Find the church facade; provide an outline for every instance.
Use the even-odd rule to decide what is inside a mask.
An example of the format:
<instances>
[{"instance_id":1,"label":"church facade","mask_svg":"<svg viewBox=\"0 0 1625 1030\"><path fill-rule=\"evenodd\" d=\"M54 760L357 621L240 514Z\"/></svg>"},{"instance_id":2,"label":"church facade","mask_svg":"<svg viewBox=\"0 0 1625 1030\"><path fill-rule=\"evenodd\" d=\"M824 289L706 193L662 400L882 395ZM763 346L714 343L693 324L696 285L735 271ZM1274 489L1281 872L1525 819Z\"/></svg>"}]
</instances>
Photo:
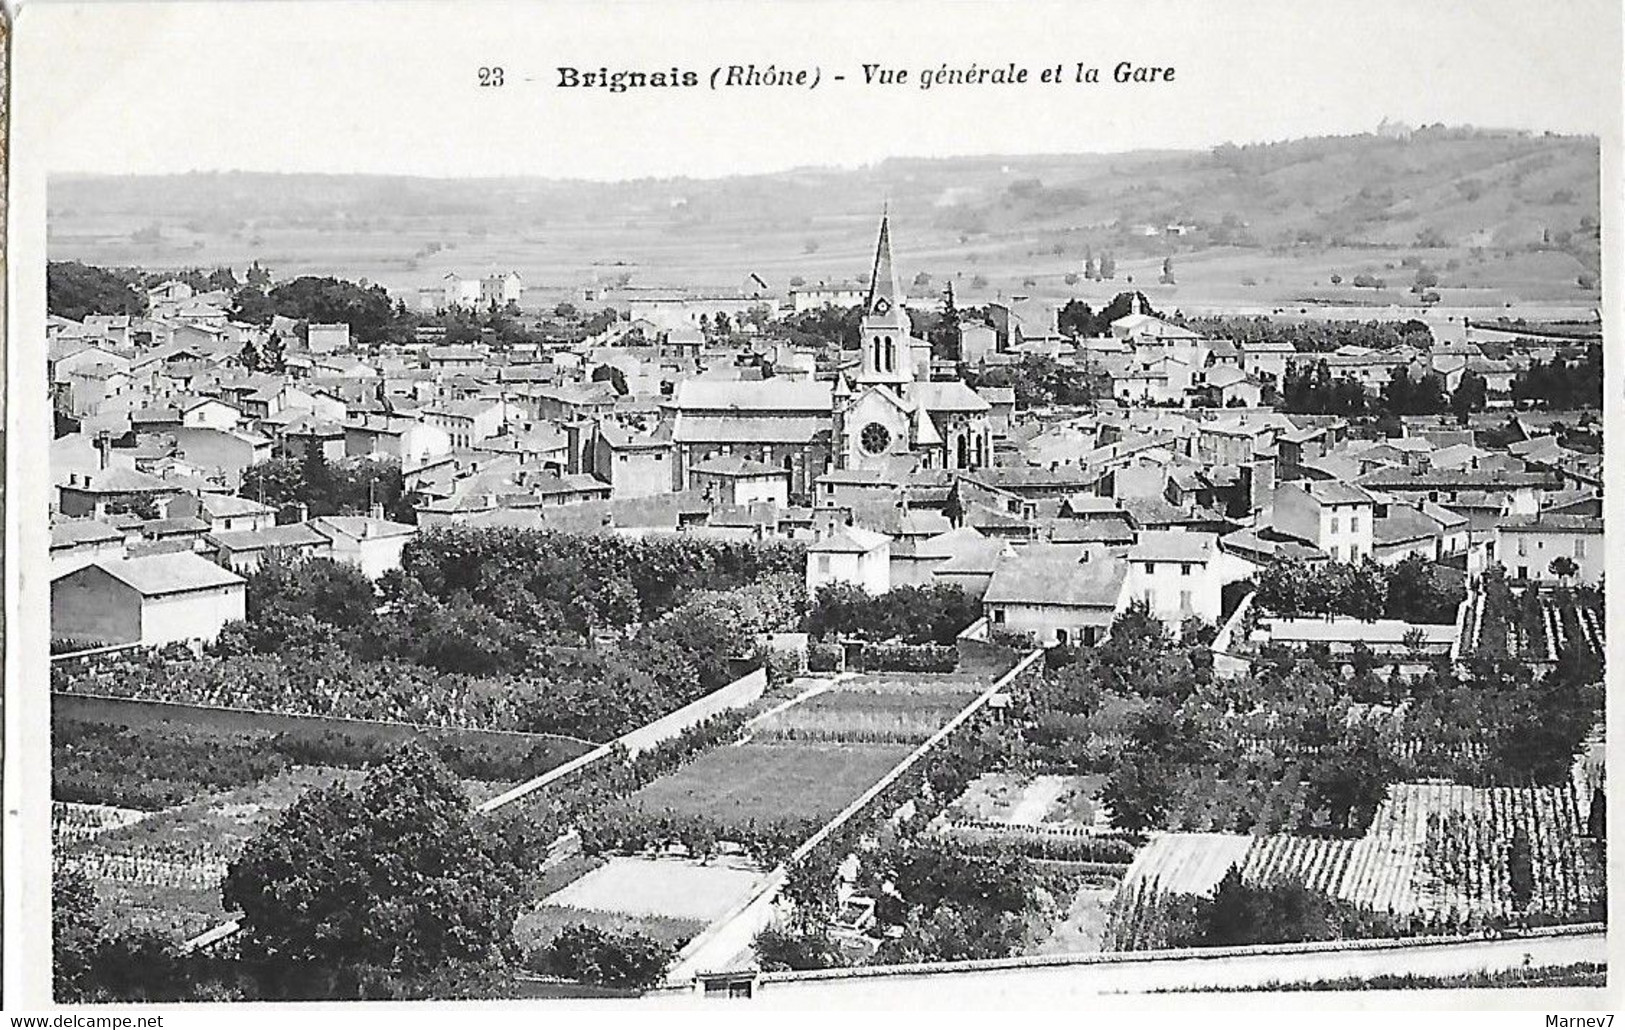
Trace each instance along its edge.
<instances>
[{"instance_id":1,"label":"church facade","mask_svg":"<svg viewBox=\"0 0 1625 1030\"><path fill-rule=\"evenodd\" d=\"M840 374L832 390L832 452L836 468L851 469L893 467L899 458L916 458L919 467L930 469L971 469L987 464L991 456L991 405L960 381L933 381L930 376L930 343L913 335L892 257L888 216L883 216L860 331L861 362L855 380L850 386Z\"/></svg>"}]
</instances>

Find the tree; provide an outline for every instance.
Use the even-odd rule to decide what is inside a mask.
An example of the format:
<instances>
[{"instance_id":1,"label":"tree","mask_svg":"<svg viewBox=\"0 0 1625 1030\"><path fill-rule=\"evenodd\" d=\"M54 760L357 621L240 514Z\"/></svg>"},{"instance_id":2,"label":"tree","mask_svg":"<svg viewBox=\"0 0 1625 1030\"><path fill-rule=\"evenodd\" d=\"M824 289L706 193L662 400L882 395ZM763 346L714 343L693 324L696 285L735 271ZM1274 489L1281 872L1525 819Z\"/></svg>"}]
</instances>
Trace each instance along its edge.
<instances>
[{"instance_id":1,"label":"tree","mask_svg":"<svg viewBox=\"0 0 1625 1030\"><path fill-rule=\"evenodd\" d=\"M1162 273L1159 281L1163 284L1170 285L1175 283L1172 258L1173 257L1169 256L1164 259L1162 266Z\"/></svg>"},{"instance_id":2,"label":"tree","mask_svg":"<svg viewBox=\"0 0 1625 1030\"><path fill-rule=\"evenodd\" d=\"M75 261L63 262L48 262L46 278L47 312L79 322L91 314L135 316L145 314L148 306L145 292L137 289L128 277L116 272Z\"/></svg>"},{"instance_id":3,"label":"tree","mask_svg":"<svg viewBox=\"0 0 1625 1030\"><path fill-rule=\"evenodd\" d=\"M1111 772L1100 792L1101 799L1110 810L1112 824L1115 828L1137 833L1160 826L1174 799L1174 784L1171 775L1157 763L1148 761L1133 755L1125 755Z\"/></svg>"},{"instance_id":4,"label":"tree","mask_svg":"<svg viewBox=\"0 0 1625 1030\"><path fill-rule=\"evenodd\" d=\"M1198 939L1194 943L1204 946L1233 946L1335 939L1340 933L1340 920L1331 899L1325 895L1300 885L1287 883L1258 886L1247 885L1243 880L1239 868L1233 866L1220 882L1212 897L1199 903L1196 910Z\"/></svg>"},{"instance_id":5,"label":"tree","mask_svg":"<svg viewBox=\"0 0 1625 1030\"><path fill-rule=\"evenodd\" d=\"M646 990L658 985L675 954L675 949L641 932L616 932L584 924L577 924L564 929L532 958L531 963L539 971L586 983L635 991Z\"/></svg>"},{"instance_id":6,"label":"tree","mask_svg":"<svg viewBox=\"0 0 1625 1030\"><path fill-rule=\"evenodd\" d=\"M624 373L617 367L608 364L599 366L592 371L591 382L609 382L618 394L624 396L629 392L629 387Z\"/></svg>"},{"instance_id":7,"label":"tree","mask_svg":"<svg viewBox=\"0 0 1625 1030\"><path fill-rule=\"evenodd\" d=\"M1556 577L1565 582L1578 574L1580 568L1571 556L1559 555L1550 562L1548 567L1550 572Z\"/></svg>"},{"instance_id":8,"label":"tree","mask_svg":"<svg viewBox=\"0 0 1625 1030\"><path fill-rule=\"evenodd\" d=\"M446 970L500 969L506 965L502 950L516 917L524 878L489 829L474 824L459 781L423 746L409 742L387 763L372 770L358 791L339 785L308 792L248 844L227 870L221 894L226 909L240 911L239 953L267 997L318 999L425 996L425 984L443 985Z\"/></svg>"},{"instance_id":9,"label":"tree","mask_svg":"<svg viewBox=\"0 0 1625 1030\"><path fill-rule=\"evenodd\" d=\"M1487 381L1483 375L1469 370L1464 373L1450 399L1450 409L1456 416L1459 424L1466 425L1470 414L1485 410L1487 403Z\"/></svg>"},{"instance_id":10,"label":"tree","mask_svg":"<svg viewBox=\"0 0 1625 1030\"><path fill-rule=\"evenodd\" d=\"M1114 255L1109 252L1104 252L1100 258L1098 278L1102 280L1113 280L1116 276L1116 261Z\"/></svg>"}]
</instances>

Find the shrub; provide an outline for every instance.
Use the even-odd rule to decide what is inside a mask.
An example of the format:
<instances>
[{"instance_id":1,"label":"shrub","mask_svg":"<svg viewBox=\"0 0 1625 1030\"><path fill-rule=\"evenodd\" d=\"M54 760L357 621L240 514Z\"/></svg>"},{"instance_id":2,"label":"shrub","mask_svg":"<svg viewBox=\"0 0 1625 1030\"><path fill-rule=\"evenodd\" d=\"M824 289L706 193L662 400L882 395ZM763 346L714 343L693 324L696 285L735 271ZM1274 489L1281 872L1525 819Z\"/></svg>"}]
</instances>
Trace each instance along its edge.
<instances>
[{"instance_id":1,"label":"shrub","mask_svg":"<svg viewBox=\"0 0 1625 1030\"><path fill-rule=\"evenodd\" d=\"M675 949L639 932L615 932L583 924L565 928L546 946L532 953L527 964L535 971L591 984L640 991L646 990L658 984L675 956Z\"/></svg>"},{"instance_id":2,"label":"shrub","mask_svg":"<svg viewBox=\"0 0 1625 1030\"><path fill-rule=\"evenodd\" d=\"M958 649L952 645L932 644L867 644L862 647L861 660L864 669L868 671L942 673L953 672L958 668L959 654Z\"/></svg>"},{"instance_id":3,"label":"shrub","mask_svg":"<svg viewBox=\"0 0 1625 1030\"><path fill-rule=\"evenodd\" d=\"M813 672L837 672L842 666L844 658L844 649L838 644L819 641L813 641L809 643L807 654L807 670Z\"/></svg>"}]
</instances>

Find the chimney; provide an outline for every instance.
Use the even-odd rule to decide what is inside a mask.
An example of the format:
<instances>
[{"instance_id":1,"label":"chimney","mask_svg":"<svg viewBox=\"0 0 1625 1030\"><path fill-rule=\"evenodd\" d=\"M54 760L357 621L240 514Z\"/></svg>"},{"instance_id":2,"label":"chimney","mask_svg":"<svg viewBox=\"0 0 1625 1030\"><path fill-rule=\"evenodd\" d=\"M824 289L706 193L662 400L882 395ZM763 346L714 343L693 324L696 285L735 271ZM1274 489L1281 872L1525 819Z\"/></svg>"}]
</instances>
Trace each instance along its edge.
<instances>
[{"instance_id":1,"label":"chimney","mask_svg":"<svg viewBox=\"0 0 1625 1030\"><path fill-rule=\"evenodd\" d=\"M109 467L111 441L110 432L106 430L101 430L96 433L95 441L99 456L99 467L104 470Z\"/></svg>"},{"instance_id":2,"label":"chimney","mask_svg":"<svg viewBox=\"0 0 1625 1030\"><path fill-rule=\"evenodd\" d=\"M381 521L384 517L384 509L381 502L375 502L370 506L369 513L370 518Z\"/></svg>"}]
</instances>

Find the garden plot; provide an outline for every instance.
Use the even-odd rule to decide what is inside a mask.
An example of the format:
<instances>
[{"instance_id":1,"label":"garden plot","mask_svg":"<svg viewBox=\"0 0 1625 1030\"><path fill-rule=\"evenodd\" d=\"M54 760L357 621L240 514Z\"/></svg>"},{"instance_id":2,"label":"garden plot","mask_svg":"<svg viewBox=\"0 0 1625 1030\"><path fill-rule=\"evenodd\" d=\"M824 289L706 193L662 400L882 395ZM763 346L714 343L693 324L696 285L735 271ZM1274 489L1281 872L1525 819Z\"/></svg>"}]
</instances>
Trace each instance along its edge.
<instances>
[{"instance_id":1,"label":"garden plot","mask_svg":"<svg viewBox=\"0 0 1625 1030\"><path fill-rule=\"evenodd\" d=\"M1233 865L1249 883L1298 883L1362 908L1428 924L1480 925L1497 919L1534 918L1547 923L1580 922L1600 918L1605 903L1603 854L1600 843L1587 837L1571 787L1477 787L1449 784L1395 784L1364 836L1352 839L1273 834L1259 837L1225 834L1168 833L1157 836L1138 854L1114 900L1116 947L1160 946L1155 925L1164 909L1156 900L1173 895L1209 896Z\"/></svg>"},{"instance_id":2,"label":"garden plot","mask_svg":"<svg viewBox=\"0 0 1625 1030\"><path fill-rule=\"evenodd\" d=\"M991 773L980 776L946 811L950 820L987 824L1064 829L1081 829L1103 825L1103 812L1096 798L1104 778L1096 776L1031 775L1007 773Z\"/></svg>"},{"instance_id":3,"label":"garden plot","mask_svg":"<svg viewBox=\"0 0 1625 1030\"><path fill-rule=\"evenodd\" d=\"M762 720L752 731L758 739L892 743L918 743L927 739L985 689L985 683L971 677L951 675L937 676L921 674L905 678L866 676L848 680Z\"/></svg>"},{"instance_id":4,"label":"garden plot","mask_svg":"<svg viewBox=\"0 0 1625 1030\"><path fill-rule=\"evenodd\" d=\"M53 801L52 806L52 829L53 843L57 845L76 843L92 839L105 833L132 825L150 816L150 811L99 804L77 803Z\"/></svg>"},{"instance_id":5,"label":"garden plot","mask_svg":"<svg viewBox=\"0 0 1625 1030\"><path fill-rule=\"evenodd\" d=\"M638 916L664 917L708 923L722 916L750 896L763 877L759 870L717 862L703 863L672 859L654 859L615 857L545 898L546 905Z\"/></svg>"},{"instance_id":6,"label":"garden plot","mask_svg":"<svg viewBox=\"0 0 1625 1030\"><path fill-rule=\"evenodd\" d=\"M901 744L833 743L754 740L714 750L644 787L629 798L629 805L645 812L707 817L728 825L776 822L789 819L826 820L838 813L911 752L911 747Z\"/></svg>"}]
</instances>

